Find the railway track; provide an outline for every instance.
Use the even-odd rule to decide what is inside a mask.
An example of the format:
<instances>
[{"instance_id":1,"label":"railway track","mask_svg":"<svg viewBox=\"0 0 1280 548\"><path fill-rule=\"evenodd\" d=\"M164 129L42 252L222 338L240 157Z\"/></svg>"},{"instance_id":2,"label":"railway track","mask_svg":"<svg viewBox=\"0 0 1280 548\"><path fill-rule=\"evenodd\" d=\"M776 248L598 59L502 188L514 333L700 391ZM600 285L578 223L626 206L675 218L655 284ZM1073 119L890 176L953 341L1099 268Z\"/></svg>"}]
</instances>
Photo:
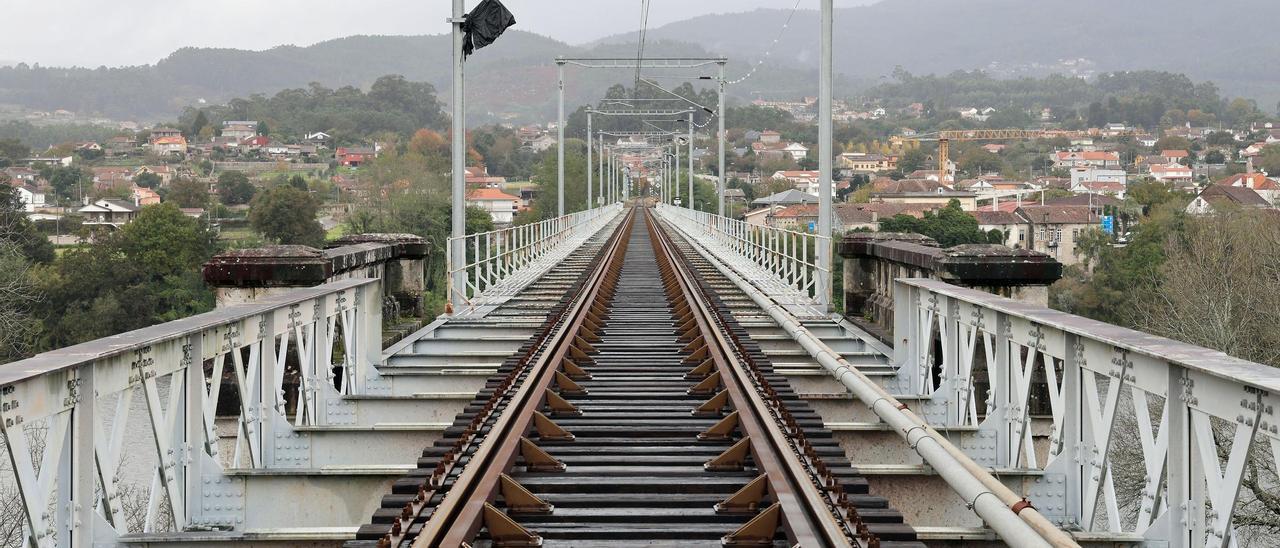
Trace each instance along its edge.
<instances>
[{"instance_id":1,"label":"railway track","mask_svg":"<svg viewBox=\"0 0 1280 548\"><path fill-rule=\"evenodd\" d=\"M435 546L923 546L885 499L869 494L866 481L853 469L817 414L799 399L723 303L696 263L644 208L633 209L551 313L543 327L508 360L436 445L425 450L416 470L396 482L379 510L348 547Z\"/></svg>"}]
</instances>

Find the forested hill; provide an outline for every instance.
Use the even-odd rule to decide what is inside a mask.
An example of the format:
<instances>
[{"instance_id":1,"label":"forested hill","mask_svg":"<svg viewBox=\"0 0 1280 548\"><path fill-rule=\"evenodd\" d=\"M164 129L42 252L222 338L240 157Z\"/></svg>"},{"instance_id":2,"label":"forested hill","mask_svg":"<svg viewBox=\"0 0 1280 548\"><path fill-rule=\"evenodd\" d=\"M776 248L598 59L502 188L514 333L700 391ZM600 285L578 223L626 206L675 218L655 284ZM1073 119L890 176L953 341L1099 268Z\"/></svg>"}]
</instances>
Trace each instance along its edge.
<instances>
[{"instance_id":1,"label":"forested hill","mask_svg":"<svg viewBox=\"0 0 1280 548\"><path fill-rule=\"evenodd\" d=\"M44 110L63 109L118 118L168 119L201 99L212 104L257 93L272 94L284 88L303 87L314 81L332 89L346 85L366 87L383 74L400 74L411 80L428 82L440 89L449 81L451 40L445 35L427 36L355 36L323 42L307 47L283 46L263 51L199 48L182 48L154 65L97 69L28 67L24 65L0 69L0 102ZM537 72L544 72L552 57L573 49L562 43L530 33L513 31L469 63L476 104L482 107L501 65L504 83L526 81ZM520 98L521 90L504 84L506 91Z\"/></svg>"},{"instance_id":2,"label":"forested hill","mask_svg":"<svg viewBox=\"0 0 1280 548\"><path fill-rule=\"evenodd\" d=\"M366 88L379 77L393 73L434 85L445 101L449 99L451 39L446 35L425 36L357 36L327 41L306 47L282 46L263 51L185 47L152 66L89 69L16 66L0 69L0 105L11 104L38 110L64 109L87 115L156 120L168 119L202 99L211 104L256 94L270 95L287 88L307 88L313 81L331 89L348 85ZM507 120L544 121L555 112L556 56L634 56L635 45L604 45L581 49L549 38L513 29L492 45L472 56L467 63L468 124ZM610 84L633 81L634 71L570 70L567 88L570 105L582 104L599 97ZM654 40L647 49L652 55L705 56L710 54L698 45ZM810 69L771 68L762 72L760 81L792 82L813 80Z\"/></svg>"},{"instance_id":3,"label":"forested hill","mask_svg":"<svg viewBox=\"0 0 1280 548\"><path fill-rule=\"evenodd\" d=\"M853 80L881 80L899 66L915 74L948 73L954 70L984 69L996 76L1040 76L1079 69L1087 71L1159 70L1185 74L1195 80L1214 80L1228 95L1255 98L1269 111L1280 101L1280 43L1269 39L1280 16L1280 3L1273 0L958 0L883 0L874 5L837 10L835 24L836 71ZM695 17L647 31L648 39L675 39L691 41L711 51L727 52L730 56L756 58L769 50L790 10L770 9L738 14ZM813 10L798 11L770 57L805 67L815 67L818 57L818 13ZM635 33L607 37L597 43L634 43ZM1083 59L1086 63L1062 63Z\"/></svg>"},{"instance_id":4,"label":"forested hill","mask_svg":"<svg viewBox=\"0 0 1280 548\"><path fill-rule=\"evenodd\" d=\"M1217 83L1227 95L1255 98L1269 112L1280 98L1280 45L1269 39L1272 22L1280 19L1280 3L1273 0L1160 0L884 0L877 4L838 10L836 28L837 72L844 76L837 93L847 96L888 79L897 65L916 75L982 68L994 77L1044 76L1053 72L1090 74L1118 70L1163 70ZM381 75L396 74L433 84L448 99L450 37L446 35L425 36L353 36L304 47L284 46L262 51L197 48L180 49L155 65L120 68L76 69L19 66L0 69L0 103L44 110L65 109L88 115L149 120L169 119L201 98L213 104L257 93L268 94L317 82L332 89L346 85L366 87ZM737 78L768 51L770 60L758 74L729 90L735 97L794 97L816 94L817 12L798 11L777 46L772 45L789 10L759 10L745 13L702 16L649 30L647 55L728 55L730 78ZM555 56L633 56L635 35L620 35L580 47L515 29L468 61L468 93L471 107L467 123L543 120L554 114ZM571 71L567 90L571 105L588 102L613 83L631 82L626 71Z\"/></svg>"}]
</instances>

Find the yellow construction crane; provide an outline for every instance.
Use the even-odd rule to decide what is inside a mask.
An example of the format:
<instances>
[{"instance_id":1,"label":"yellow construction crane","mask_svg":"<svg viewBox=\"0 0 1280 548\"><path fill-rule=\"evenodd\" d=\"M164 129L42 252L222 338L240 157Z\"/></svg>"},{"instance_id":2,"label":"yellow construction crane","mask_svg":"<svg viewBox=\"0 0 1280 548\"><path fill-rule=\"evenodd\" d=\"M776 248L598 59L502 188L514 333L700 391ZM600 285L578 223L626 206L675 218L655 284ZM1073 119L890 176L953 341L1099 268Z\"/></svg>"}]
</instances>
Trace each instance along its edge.
<instances>
[{"instance_id":1,"label":"yellow construction crane","mask_svg":"<svg viewBox=\"0 0 1280 548\"><path fill-rule=\"evenodd\" d=\"M944 180L947 172L950 142L1017 140L1030 140L1043 138L1066 137L1078 137L1091 136L1093 132L1079 131L1046 130L1005 129L974 129L970 130L945 130L920 136L896 138L902 141L938 141L938 171L940 181ZM1135 130L1125 130L1107 135L1112 136L1136 135Z\"/></svg>"},{"instance_id":2,"label":"yellow construction crane","mask_svg":"<svg viewBox=\"0 0 1280 548\"><path fill-rule=\"evenodd\" d=\"M946 130L920 136L900 138L904 141L936 141L938 145L938 170L940 183L946 179L950 142L1010 140L1028 140L1063 135L1061 131L1030 130L1018 129L973 129L971 130Z\"/></svg>"}]
</instances>

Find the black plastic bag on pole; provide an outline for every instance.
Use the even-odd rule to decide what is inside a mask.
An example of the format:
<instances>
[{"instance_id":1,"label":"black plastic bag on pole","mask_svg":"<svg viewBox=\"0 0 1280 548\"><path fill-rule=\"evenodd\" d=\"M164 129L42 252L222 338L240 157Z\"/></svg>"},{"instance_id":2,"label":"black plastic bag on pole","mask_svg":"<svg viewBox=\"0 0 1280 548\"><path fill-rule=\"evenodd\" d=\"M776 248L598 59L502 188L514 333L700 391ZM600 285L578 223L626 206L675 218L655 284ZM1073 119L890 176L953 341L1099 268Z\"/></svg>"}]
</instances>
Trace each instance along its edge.
<instances>
[{"instance_id":1,"label":"black plastic bag on pole","mask_svg":"<svg viewBox=\"0 0 1280 548\"><path fill-rule=\"evenodd\" d=\"M464 56L469 56L474 50L482 48L492 43L508 28L516 23L513 14L498 0L482 0L467 16L461 28L465 33L463 44L463 50Z\"/></svg>"}]
</instances>

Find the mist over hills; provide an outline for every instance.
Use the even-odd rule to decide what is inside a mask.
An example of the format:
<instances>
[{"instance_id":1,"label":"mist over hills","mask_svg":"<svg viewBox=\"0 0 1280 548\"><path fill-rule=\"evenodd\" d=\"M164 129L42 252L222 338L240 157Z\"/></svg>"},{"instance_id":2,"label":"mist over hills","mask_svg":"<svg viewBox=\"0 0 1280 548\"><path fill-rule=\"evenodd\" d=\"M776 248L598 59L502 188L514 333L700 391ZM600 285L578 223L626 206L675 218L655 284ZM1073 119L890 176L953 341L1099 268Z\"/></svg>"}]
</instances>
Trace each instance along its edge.
<instances>
[{"instance_id":1,"label":"mist over hills","mask_svg":"<svg viewBox=\"0 0 1280 548\"><path fill-rule=\"evenodd\" d=\"M886 0L874 5L837 10L835 68L842 77L836 95L848 96L883 80L898 66L917 74L983 69L1001 77L1139 69L1166 70L1216 82L1228 94L1255 98L1269 112L1280 95L1280 46L1266 39L1269 22L1280 18L1280 3L1272 0L1163 0L1158 3L1140 0ZM261 51L184 47L154 65L99 69L14 66L0 69L0 103L42 110L63 109L121 119L166 120L201 99L213 104L256 93L267 94L316 82L326 87L365 86L386 73L429 82L447 96L450 76L450 36L352 36L303 47L283 46ZM816 93L817 12L799 10L777 44L772 44L790 10L758 10L744 13L695 17L649 30L646 55L729 56L729 78L743 76L757 59L768 57L758 74L729 90L732 97L793 97ZM556 56L635 56L635 33L612 36L580 47L515 29L468 61L469 123L546 120L555 113ZM567 91L571 107L598 98L611 83L632 83L632 71L569 70ZM688 71L654 72L664 86L674 87Z\"/></svg>"},{"instance_id":2,"label":"mist over hills","mask_svg":"<svg viewBox=\"0 0 1280 548\"><path fill-rule=\"evenodd\" d=\"M1257 99L1269 111L1280 97L1280 45L1266 38L1280 14L1280 3L1272 0L1160 0L885 0L872 5L837 10L835 16L835 70L854 81L878 81L899 66L917 74L983 69L1000 76L1039 75L1067 71L1161 70L1184 73L1196 80L1212 80L1229 94ZM758 58L769 50L790 10L763 9L739 14L697 17L648 30L649 39L680 39L736 57ZM818 13L813 10L799 10L773 50L771 60L806 67L816 67L818 52ZM596 43L635 42L635 32L604 38Z\"/></svg>"}]
</instances>

